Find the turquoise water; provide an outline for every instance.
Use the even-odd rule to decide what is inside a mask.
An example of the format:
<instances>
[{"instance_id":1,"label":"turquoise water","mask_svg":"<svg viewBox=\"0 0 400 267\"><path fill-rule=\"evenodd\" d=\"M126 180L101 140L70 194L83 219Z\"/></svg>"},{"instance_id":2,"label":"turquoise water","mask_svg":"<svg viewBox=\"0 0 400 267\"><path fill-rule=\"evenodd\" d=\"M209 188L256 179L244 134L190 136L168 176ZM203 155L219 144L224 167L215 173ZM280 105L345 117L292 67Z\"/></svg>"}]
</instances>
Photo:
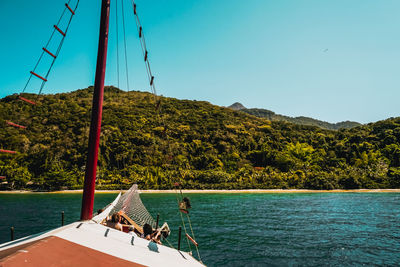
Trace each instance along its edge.
<instances>
[{"instance_id":1,"label":"turquoise water","mask_svg":"<svg viewBox=\"0 0 400 267\"><path fill-rule=\"evenodd\" d=\"M312 194L189 194L192 204L191 219L204 263L210 266L257 266L261 265L274 266L334 266L377 265L400 266L400 193L314 193ZM0 242L8 241L10 237L9 226L14 226L17 238L59 226L61 222L61 211L65 212L66 224L80 218L81 194L0 194ZM170 241L177 245L177 230L181 218L176 208L176 198L174 194L142 194L142 200L153 215L160 214L161 221L167 220L172 230ZM97 194L95 200L95 209L101 208L113 200L116 194Z\"/></svg>"}]
</instances>

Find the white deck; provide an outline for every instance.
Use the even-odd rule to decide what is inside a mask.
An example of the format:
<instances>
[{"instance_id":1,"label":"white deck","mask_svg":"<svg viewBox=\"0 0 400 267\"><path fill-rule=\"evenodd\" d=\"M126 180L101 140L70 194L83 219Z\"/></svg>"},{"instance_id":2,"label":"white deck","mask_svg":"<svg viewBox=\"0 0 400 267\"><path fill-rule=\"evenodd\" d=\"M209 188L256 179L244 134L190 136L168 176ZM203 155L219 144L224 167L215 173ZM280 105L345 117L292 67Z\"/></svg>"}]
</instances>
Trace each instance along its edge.
<instances>
[{"instance_id":1,"label":"white deck","mask_svg":"<svg viewBox=\"0 0 400 267\"><path fill-rule=\"evenodd\" d=\"M55 236L63 239L101 252L118 258L148 266L204 266L189 254L172 248L157 244L130 234L125 233L96 223L92 221L86 221L84 222L76 222L44 233L23 238L0 245L0 251L7 249L47 237Z\"/></svg>"}]
</instances>

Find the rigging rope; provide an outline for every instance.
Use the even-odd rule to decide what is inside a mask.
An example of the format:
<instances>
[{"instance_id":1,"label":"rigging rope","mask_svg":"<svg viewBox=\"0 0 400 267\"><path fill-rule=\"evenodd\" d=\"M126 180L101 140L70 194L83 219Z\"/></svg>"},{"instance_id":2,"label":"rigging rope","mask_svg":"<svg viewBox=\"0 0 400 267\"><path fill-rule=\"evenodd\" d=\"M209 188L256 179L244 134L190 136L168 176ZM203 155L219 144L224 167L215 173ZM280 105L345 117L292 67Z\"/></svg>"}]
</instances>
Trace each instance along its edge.
<instances>
[{"instance_id":1,"label":"rigging rope","mask_svg":"<svg viewBox=\"0 0 400 267\"><path fill-rule=\"evenodd\" d=\"M21 96L21 94L25 92L33 77L34 76L42 80L39 91L36 98L37 101L43 89L45 84L48 80L48 77L55 62L60 52L62 47L73 17L79 5L79 0L77 0L73 10L70 6L71 0L69 0L65 5L62 13L57 22L53 27L52 33L45 46L43 47L39 57L35 64L33 69L30 73L29 77L22 91L18 96L19 99L29 104L36 105L36 102ZM44 77L36 73L36 71L40 64L45 54L47 54L52 57L51 63ZM55 53L50 52L50 44L54 36L56 31L60 33L62 37L58 45ZM71 13L64 31L60 30L62 20L66 13L67 12ZM26 129L28 127L9 121L5 122L10 126L22 129Z\"/></svg>"},{"instance_id":2,"label":"rigging rope","mask_svg":"<svg viewBox=\"0 0 400 267\"><path fill-rule=\"evenodd\" d=\"M32 75L39 77L42 81L37 98L37 100L42 91L52 68L59 53L61 49L63 44L71 22L77 8L79 4L79 0L78 0L74 9L72 10L69 5L71 1L72 0L69 0L65 5L65 7L56 25L54 25L54 28L50 37L47 42L45 47L42 48L42 52L34 67L33 71L29 72L31 73L26 84L22 91L23 94L31 81ZM35 72L41 61L43 57L44 53L48 53L49 55L53 57L53 59L49 68L44 78L39 76ZM58 31L63 36L58 46L55 54L51 53L48 49L50 43L54 36L55 31ZM59 25L67 10L69 10L71 14L66 28L65 32L61 31L59 27ZM24 101L29 103L31 103L28 101Z\"/></svg>"},{"instance_id":3,"label":"rigging rope","mask_svg":"<svg viewBox=\"0 0 400 267\"><path fill-rule=\"evenodd\" d=\"M118 23L118 0L115 1L116 15L116 44L117 62L117 86L119 90L120 88L119 79L120 75L119 72L119 43L118 28L119 30Z\"/></svg>"},{"instance_id":4,"label":"rigging rope","mask_svg":"<svg viewBox=\"0 0 400 267\"><path fill-rule=\"evenodd\" d=\"M191 253L192 250L189 240L187 236L187 232L185 223L184 219L182 215L182 213L179 209L179 214L180 214L183 227L184 227L185 235L188 245L188 247ZM178 193L176 191L176 196L177 202L178 208L179 206L180 201L178 197Z\"/></svg>"},{"instance_id":5,"label":"rigging rope","mask_svg":"<svg viewBox=\"0 0 400 267\"><path fill-rule=\"evenodd\" d=\"M62 47L73 17L74 16L79 4L79 0L77 0L74 10L70 6L70 0L65 4L65 7L56 25L54 25L53 30L46 44L42 49L42 52L34 67L33 71L29 72L31 73L26 84L22 91L23 94L26 90L30 82L33 75L43 80L42 81L37 97L38 98L42 92L48 77L55 62L60 52ZM37 68L42 60L45 53L49 54L53 58L46 74L43 78L35 73ZM53 38L56 31L57 31L62 35L62 39L59 43L55 53L51 53L49 50L50 43ZM60 24L67 10L71 13L66 27L64 32L60 28Z\"/></svg>"},{"instance_id":6,"label":"rigging rope","mask_svg":"<svg viewBox=\"0 0 400 267\"><path fill-rule=\"evenodd\" d=\"M148 77L151 91L154 97L155 107L157 114L158 117L161 122L161 124L164 129L163 134L164 134L166 138L168 143L169 143L168 137L166 133L167 129L166 124L164 119L161 115L161 99L157 94L156 87L154 81L154 76L152 73L149 58L149 53L147 48L146 41L142 26L137 12L137 8L136 4L134 0L132 0L132 5L137 29L139 34L139 38L141 46L143 57L145 64L146 70ZM170 146L168 146L169 151L170 150Z\"/></svg>"},{"instance_id":7,"label":"rigging rope","mask_svg":"<svg viewBox=\"0 0 400 267\"><path fill-rule=\"evenodd\" d=\"M142 50L143 57L145 62L146 69L150 85L151 90L155 97L155 99L157 95L156 88L154 82L154 77L152 74L149 60L148 56L148 52L146 44L145 38L138 14L137 15L136 5L134 0L132 0L133 13L134 13L137 29L139 33L139 37Z\"/></svg>"},{"instance_id":8,"label":"rigging rope","mask_svg":"<svg viewBox=\"0 0 400 267\"><path fill-rule=\"evenodd\" d=\"M129 80L128 64L127 53L126 39L125 22L125 16L123 0L121 1L122 9L122 17L123 29L124 43L125 61L125 68L126 76L127 88L128 92L130 91Z\"/></svg>"},{"instance_id":9,"label":"rigging rope","mask_svg":"<svg viewBox=\"0 0 400 267\"><path fill-rule=\"evenodd\" d=\"M115 0L116 4L115 3L116 13L116 35L117 57L117 85L118 89L122 89L120 87L120 70L119 49L119 24L120 16L122 16L122 26L123 38L124 48L123 53L124 51L125 68L126 78L127 88L128 94L130 90L129 77L128 65L127 46L126 38L125 21L124 0L121 0L121 10L122 14L119 12L118 7L118 1L120 0ZM125 159L123 155L122 157L123 157L122 165L124 172L124 177L126 177ZM120 190L122 190L122 184L120 181ZM118 168L119 170L119 165Z\"/></svg>"},{"instance_id":10,"label":"rigging rope","mask_svg":"<svg viewBox=\"0 0 400 267\"><path fill-rule=\"evenodd\" d=\"M194 233L191 222L189 214L186 214L188 221L189 226L192 234L193 239L196 239ZM200 262L202 262L198 247L198 246L195 245L196 251L198 255Z\"/></svg>"},{"instance_id":11,"label":"rigging rope","mask_svg":"<svg viewBox=\"0 0 400 267\"><path fill-rule=\"evenodd\" d=\"M168 143L168 137L166 133L167 127L166 129L164 118L160 114L160 106L161 100L158 100L157 92L154 81L154 77L152 73L148 55L149 54L147 49L146 42L144 34L142 25L141 25L139 17L137 13L137 7L134 0L132 0L133 11L138 32L144 60L151 90L154 96L156 107L157 113L162 122L164 129L165 135ZM179 211L181 217L182 223L185 233L186 238L190 251L192 250L191 247L188 235L184 218L181 211ZM188 223L192 234L193 238L195 238L189 215L187 214ZM197 246L195 245L198 256L201 262L201 257ZM179 202L178 194L176 194L177 201L179 206ZM182 192L180 189L181 198L183 199Z\"/></svg>"},{"instance_id":12,"label":"rigging rope","mask_svg":"<svg viewBox=\"0 0 400 267\"><path fill-rule=\"evenodd\" d=\"M176 188L176 196L178 204L179 211L181 218L182 223L184 227L185 235L191 251L191 248L188 235L187 232L184 219L181 211L179 207L180 207L180 202L184 200L184 198L180 184L181 183L175 183L176 187L177 186L179 186L179 193L177 191L177 187ZM189 214L190 213L186 213L186 215L191 232L193 238L195 241L195 237ZM202 262L199 250L197 245L195 244L196 251L199 258L199 261ZM181 173L183 180L185 176L185 173ZM181 198L179 201L178 194L182 197Z\"/></svg>"}]
</instances>

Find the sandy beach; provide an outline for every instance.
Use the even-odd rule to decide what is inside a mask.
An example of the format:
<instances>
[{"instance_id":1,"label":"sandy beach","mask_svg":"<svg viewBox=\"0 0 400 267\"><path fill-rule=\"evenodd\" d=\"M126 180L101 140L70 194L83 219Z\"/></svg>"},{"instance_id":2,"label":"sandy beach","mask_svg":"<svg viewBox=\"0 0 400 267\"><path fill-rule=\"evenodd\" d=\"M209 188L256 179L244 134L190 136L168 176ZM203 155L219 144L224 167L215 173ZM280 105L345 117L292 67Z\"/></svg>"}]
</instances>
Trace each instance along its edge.
<instances>
[{"instance_id":1,"label":"sandy beach","mask_svg":"<svg viewBox=\"0 0 400 267\"><path fill-rule=\"evenodd\" d=\"M207 189L203 190L195 189L186 189L181 191L184 193L215 193L228 194L259 193L268 193L272 194L281 193L400 193L400 189L360 189L344 190L340 189L334 190L319 190L297 189L254 189L232 190L217 190ZM82 190L65 190L61 191L41 192L26 191L18 190L13 191L0 191L0 194L14 194L19 193L23 194L32 193L47 193L51 194L66 193L82 193ZM138 190L142 193L176 193L176 190ZM115 194L120 192L120 190L96 190L95 193L111 193ZM123 193L127 190L122 190Z\"/></svg>"}]
</instances>

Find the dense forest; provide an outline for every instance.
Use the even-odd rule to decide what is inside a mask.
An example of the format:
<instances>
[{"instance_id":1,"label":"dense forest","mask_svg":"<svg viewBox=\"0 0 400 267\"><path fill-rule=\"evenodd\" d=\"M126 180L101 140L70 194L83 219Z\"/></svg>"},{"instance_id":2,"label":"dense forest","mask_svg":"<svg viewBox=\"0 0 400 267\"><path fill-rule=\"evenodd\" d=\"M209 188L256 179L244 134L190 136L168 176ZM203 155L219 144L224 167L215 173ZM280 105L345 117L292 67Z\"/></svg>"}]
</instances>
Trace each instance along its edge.
<instances>
[{"instance_id":1,"label":"dense forest","mask_svg":"<svg viewBox=\"0 0 400 267\"><path fill-rule=\"evenodd\" d=\"M347 129L356 127L361 125L360 123L351 121L346 121L335 123L331 123L324 121L319 120L308 117L302 116L297 117L293 117L277 114L274 112L266 109L254 108L246 108L240 103L237 102L228 107L235 110L239 110L246 113L259 117L274 121L275 120L280 121L284 121L302 125L317 126L325 129L332 130Z\"/></svg>"},{"instance_id":2,"label":"dense forest","mask_svg":"<svg viewBox=\"0 0 400 267\"><path fill-rule=\"evenodd\" d=\"M97 184L97 189L115 189L126 188L137 182L142 189L170 189L176 181L184 188L244 189L249 188L284 188L333 189L378 188L400 188L400 118L394 118L349 129L329 130L282 121L272 121L201 101L178 100L173 98L159 97L143 92L125 92L113 87L107 87L105 93ZM82 188L86 157L93 87L68 93L39 96L37 105L31 105L19 100L17 94L0 99L0 149L17 150L16 154L0 153L0 173L3 189L57 190ZM27 130L7 125L7 121L27 125ZM27 98L38 98L32 95L23 94Z\"/></svg>"}]
</instances>

